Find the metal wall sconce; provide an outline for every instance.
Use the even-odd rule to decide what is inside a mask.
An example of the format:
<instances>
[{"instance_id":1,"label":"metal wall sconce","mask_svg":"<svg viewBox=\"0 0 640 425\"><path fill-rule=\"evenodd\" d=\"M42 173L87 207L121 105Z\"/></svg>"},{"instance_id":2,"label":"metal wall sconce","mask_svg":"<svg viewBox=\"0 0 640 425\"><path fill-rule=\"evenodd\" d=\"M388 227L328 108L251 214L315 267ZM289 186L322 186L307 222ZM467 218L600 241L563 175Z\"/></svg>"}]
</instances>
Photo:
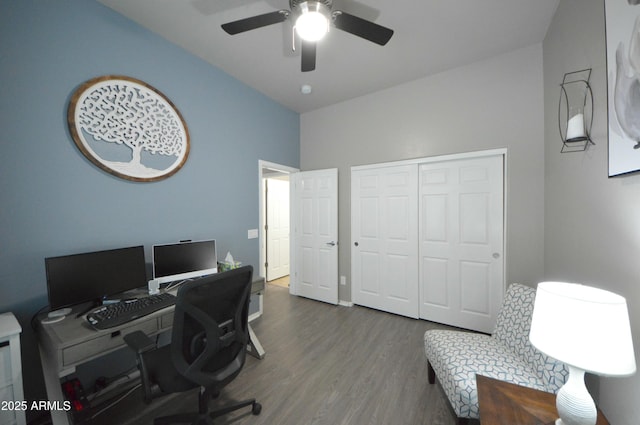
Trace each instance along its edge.
<instances>
[{"instance_id":1,"label":"metal wall sconce","mask_svg":"<svg viewBox=\"0 0 640 425\"><path fill-rule=\"evenodd\" d=\"M564 74L561 91L558 110L558 119L560 133L563 144L561 151L563 153L570 152L585 151L590 144L595 145L591 138L591 129L593 121L593 100L592 91L589 82L591 69L587 69Z\"/></svg>"}]
</instances>

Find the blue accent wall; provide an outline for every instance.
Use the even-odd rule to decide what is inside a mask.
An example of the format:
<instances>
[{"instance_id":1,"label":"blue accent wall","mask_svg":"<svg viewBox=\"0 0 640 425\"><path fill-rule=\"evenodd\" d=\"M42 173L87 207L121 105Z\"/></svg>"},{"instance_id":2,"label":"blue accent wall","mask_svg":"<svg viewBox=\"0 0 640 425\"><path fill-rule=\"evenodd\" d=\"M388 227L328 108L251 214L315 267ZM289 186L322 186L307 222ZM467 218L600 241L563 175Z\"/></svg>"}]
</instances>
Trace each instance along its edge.
<instances>
[{"instance_id":1,"label":"blue accent wall","mask_svg":"<svg viewBox=\"0 0 640 425\"><path fill-rule=\"evenodd\" d=\"M209 64L95 1L81 0L44 1L40 0L0 1L0 311L14 311L23 327L23 355L27 396L40 397L34 386L41 386L41 375L33 372L38 356L28 319L47 303L44 257L144 244L149 262L151 244L188 239L216 238L220 257L229 251L239 260L257 269L259 258L258 239L247 240L247 229L258 228L258 159L299 168L299 116ZM83 82L99 75L125 75L145 81L165 94L181 112L190 132L191 153L184 167L172 177L155 183L136 183L117 178L97 168L85 158L73 143L66 121L68 102L75 89Z\"/></svg>"}]
</instances>

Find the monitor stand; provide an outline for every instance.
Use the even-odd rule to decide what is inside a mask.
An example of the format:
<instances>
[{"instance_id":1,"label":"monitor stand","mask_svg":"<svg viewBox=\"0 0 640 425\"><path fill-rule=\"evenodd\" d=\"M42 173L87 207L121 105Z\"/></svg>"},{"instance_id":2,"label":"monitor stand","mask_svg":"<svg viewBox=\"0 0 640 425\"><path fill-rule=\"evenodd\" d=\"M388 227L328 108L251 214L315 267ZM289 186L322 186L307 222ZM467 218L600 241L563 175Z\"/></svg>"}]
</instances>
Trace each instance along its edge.
<instances>
[{"instance_id":1,"label":"monitor stand","mask_svg":"<svg viewBox=\"0 0 640 425\"><path fill-rule=\"evenodd\" d=\"M102 300L98 299L97 299L92 302L89 305L86 309L82 310L77 314L76 313L76 318L78 318L82 316L87 313L94 308L103 305Z\"/></svg>"}]
</instances>

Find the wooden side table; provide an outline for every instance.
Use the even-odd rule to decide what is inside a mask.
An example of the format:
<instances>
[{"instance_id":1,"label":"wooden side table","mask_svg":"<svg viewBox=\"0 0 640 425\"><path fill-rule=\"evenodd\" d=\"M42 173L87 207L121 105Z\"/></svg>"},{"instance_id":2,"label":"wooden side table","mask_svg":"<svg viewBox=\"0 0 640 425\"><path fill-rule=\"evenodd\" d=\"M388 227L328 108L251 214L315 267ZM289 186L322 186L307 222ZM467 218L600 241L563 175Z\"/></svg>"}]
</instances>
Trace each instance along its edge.
<instances>
[{"instance_id":1,"label":"wooden side table","mask_svg":"<svg viewBox=\"0 0 640 425\"><path fill-rule=\"evenodd\" d=\"M497 380L480 375L476 375L477 388L479 401L480 420L482 425L553 425L558 417L555 394L545 392ZM610 424L599 409L596 425L608 425Z\"/></svg>"}]
</instances>

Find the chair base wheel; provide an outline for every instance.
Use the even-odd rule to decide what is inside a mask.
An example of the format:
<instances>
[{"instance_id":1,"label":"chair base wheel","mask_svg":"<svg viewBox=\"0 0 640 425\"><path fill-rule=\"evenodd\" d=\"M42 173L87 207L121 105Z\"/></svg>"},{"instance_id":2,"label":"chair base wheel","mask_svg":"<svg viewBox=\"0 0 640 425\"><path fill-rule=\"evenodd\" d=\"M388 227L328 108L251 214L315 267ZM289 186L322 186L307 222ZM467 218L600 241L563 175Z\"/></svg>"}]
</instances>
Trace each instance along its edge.
<instances>
[{"instance_id":1,"label":"chair base wheel","mask_svg":"<svg viewBox=\"0 0 640 425\"><path fill-rule=\"evenodd\" d=\"M256 402L256 403L253 404L252 409L252 414L254 415L258 415L260 414L262 409L262 405L261 404Z\"/></svg>"}]
</instances>

